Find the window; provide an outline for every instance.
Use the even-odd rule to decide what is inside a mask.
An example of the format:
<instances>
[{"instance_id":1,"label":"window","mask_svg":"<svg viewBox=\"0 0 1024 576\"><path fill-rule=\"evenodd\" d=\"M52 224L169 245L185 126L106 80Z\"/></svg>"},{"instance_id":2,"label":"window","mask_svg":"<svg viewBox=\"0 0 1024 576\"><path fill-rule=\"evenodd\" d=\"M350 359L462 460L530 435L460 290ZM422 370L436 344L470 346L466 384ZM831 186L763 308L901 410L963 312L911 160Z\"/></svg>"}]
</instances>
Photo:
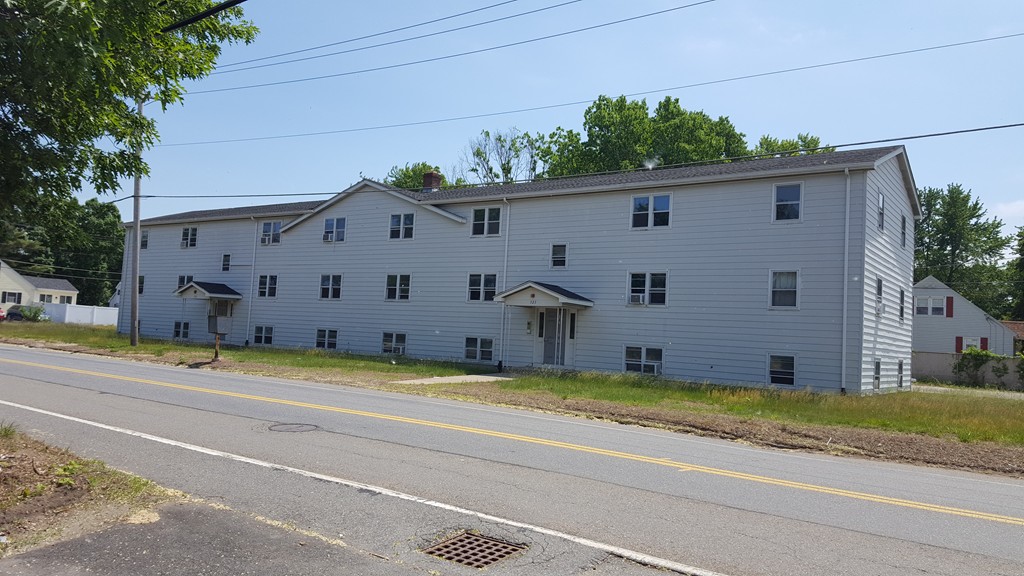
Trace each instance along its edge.
<instances>
[{"instance_id":1,"label":"window","mask_svg":"<svg viewBox=\"0 0 1024 576\"><path fill-rule=\"evenodd\" d=\"M882 314L883 310L883 278L876 278L876 315Z\"/></svg>"},{"instance_id":2,"label":"window","mask_svg":"<svg viewBox=\"0 0 1024 576\"><path fill-rule=\"evenodd\" d=\"M873 389L880 389L881 369L881 359L875 359L874 362L873 376L872 385Z\"/></svg>"},{"instance_id":3,"label":"window","mask_svg":"<svg viewBox=\"0 0 1024 576\"><path fill-rule=\"evenodd\" d=\"M496 274L470 274L468 286L468 300L473 301L493 301L496 291Z\"/></svg>"},{"instance_id":4,"label":"window","mask_svg":"<svg viewBox=\"0 0 1024 576\"><path fill-rule=\"evenodd\" d=\"M465 340L465 358L470 360L489 361L493 360L493 339L485 338L467 337Z\"/></svg>"},{"instance_id":5,"label":"window","mask_svg":"<svg viewBox=\"0 0 1024 576\"><path fill-rule=\"evenodd\" d=\"M905 290L901 288L900 293L899 318L901 322L905 320Z\"/></svg>"},{"instance_id":6,"label":"window","mask_svg":"<svg viewBox=\"0 0 1024 576\"><path fill-rule=\"evenodd\" d=\"M880 231L884 231L885 201L884 203L885 198L883 193L878 193L878 228Z\"/></svg>"},{"instance_id":7,"label":"window","mask_svg":"<svg viewBox=\"0 0 1024 576\"><path fill-rule=\"evenodd\" d=\"M138 278L138 294L141 295L144 293L145 276L140 275Z\"/></svg>"},{"instance_id":8,"label":"window","mask_svg":"<svg viewBox=\"0 0 1024 576\"><path fill-rule=\"evenodd\" d=\"M341 299L341 289L342 277L339 273L338 275L321 275L320 280L320 299Z\"/></svg>"},{"instance_id":9,"label":"window","mask_svg":"<svg viewBox=\"0 0 1024 576\"><path fill-rule=\"evenodd\" d=\"M414 213L408 213L404 214L392 214L390 217L390 239L409 239L413 237L414 217Z\"/></svg>"},{"instance_id":10,"label":"window","mask_svg":"<svg viewBox=\"0 0 1024 576\"><path fill-rule=\"evenodd\" d=\"M904 380L904 361L899 359L897 367L897 387L902 389Z\"/></svg>"},{"instance_id":11,"label":"window","mask_svg":"<svg viewBox=\"0 0 1024 576\"><path fill-rule=\"evenodd\" d=\"M945 297L915 297L915 315L930 315L945 316Z\"/></svg>"},{"instance_id":12,"label":"window","mask_svg":"<svg viewBox=\"0 0 1024 576\"><path fill-rule=\"evenodd\" d=\"M3 291L0 295L0 303L5 303L20 304L22 301L22 293L18 292L8 291Z\"/></svg>"},{"instance_id":13,"label":"window","mask_svg":"<svg viewBox=\"0 0 1024 576\"><path fill-rule=\"evenodd\" d=\"M180 289L187 285L193 281L193 275L179 275L177 281L177 288Z\"/></svg>"},{"instance_id":14,"label":"window","mask_svg":"<svg viewBox=\"0 0 1024 576\"><path fill-rule=\"evenodd\" d=\"M39 297L39 302L44 303L52 303L53 299L53 295L49 294L40 294Z\"/></svg>"},{"instance_id":15,"label":"window","mask_svg":"<svg viewBox=\"0 0 1024 576\"><path fill-rule=\"evenodd\" d=\"M801 208L802 184L786 184L784 185L776 185L774 189L774 208L773 221L777 222L782 221L799 221L801 217L800 206Z\"/></svg>"},{"instance_id":16,"label":"window","mask_svg":"<svg viewBox=\"0 0 1024 576\"><path fill-rule=\"evenodd\" d=\"M667 300L667 273L630 273L630 279L629 304L638 305L648 304L651 305L665 305Z\"/></svg>"},{"instance_id":17,"label":"window","mask_svg":"<svg viewBox=\"0 0 1024 576\"><path fill-rule=\"evenodd\" d=\"M181 242L181 248L197 247L197 227L185 227L182 229Z\"/></svg>"},{"instance_id":18,"label":"window","mask_svg":"<svg viewBox=\"0 0 1024 576\"><path fill-rule=\"evenodd\" d=\"M277 297L277 281L278 277L275 275L260 275L258 285L258 297Z\"/></svg>"},{"instance_id":19,"label":"window","mask_svg":"<svg viewBox=\"0 0 1024 576\"><path fill-rule=\"evenodd\" d=\"M798 271L771 271L771 300L770 307L775 308L796 308L798 304Z\"/></svg>"},{"instance_id":20,"label":"window","mask_svg":"<svg viewBox=\"0 0 1024 576\"><path fill-rule=\"evenodd\" d=\"M769 354L769 383L781 385L795 385L795 357L788 355L781 355Z\"/></svg>"},{"instance_id":21,"label":"window","mask_svg":"<svg viewBox=\"0 0 1024 576\"><path fill-rule=\"evenodd\" d=\"M231 261L231 254L222 254L222 261L221 268L224 273L230 271Z\"/></svg>"},{"instance_id":22,"label":"window","mask_svg":"<svg viewBox=\"0 0 1024 576\"><path fill-rule=\"evenodd\" d=\"M387 275L386 300L409 300L410 296L411 275L403 274L405 275Z\"/></svg>"},{"instance_id":23,"label":"window","mask_svg":"<svg viewBox=\"0 0 1024 576\"><path fill-rule=\"evenodd\" d=\"M406 339L406 334L402 333L398 333L384 332L382 338L382 353L388 354L405 355Z\"/></svg>"},{"instance_id":24,"label":"window","mask_svg":"<svg viewBox=\"0 0 1024 576\"><path fill-rule=\"evenodd\" d=\"M262 223L262 232L260 242L261 245L281 244L281 233L282 221L269 221Z\"/></svg>"},{"instance_id":25,"label":"window","mask_svg":"<svg viewBox=\"0 0 1024 576\"><path fill-rule=\"evenodd\" d=\"M149 230L142 230L140 237L140 249L148 249L149 237Z\"/></svg>"},{"instance_id":26,"label":"window","mask_svg":"<svg viewBox=\"0 0 1024 576\"><path fill-rule=\"evenodd\" d=\"M72 297L70 296L60 296L59 299L59 303L62 304L71 304L72 302Z\"/></svg>"},{"instance_id":27,"label":"window","mask_svg":"<svg viewBox=\"0 0 1024 576\"><path fill-rule=\"evenodd\" d=\"M493 207L489 208L473 209L472 236L491 236L500 234L500 207Z\"/></svg>"},{"instance_id":28,"label":"window","mask_svg":"<svg viewBox=\"0 0 1024 576\"><path fill-rule=\"evenodd\" d=\"M668 226L670 221L670 215L671 195L658 195L636 196L632 197L632 211L631 228L638 229L643 229Z\"/></svg>"},{"instance_id":29,"label":"window","mask_svg":"<svg viewBox=\"0 0 1024 576\"><path fill-rule=\"evenodd\" d=\"M173 328L173 339L189 339L190 322L175 321Z\"/></svg>"},{"instance_id":30,"label":"window","mask_svg":"<svg viewBox=\"0 0 1024 576\"><path fill-rule=\"evenodd\" d=\"M346 218L327 218L325 221L323 237L323 242L345 242Z\"/></svg>"},{"instance_id":31,"label":"window","mask_svg":"<svg viewBox=\"0 0 1024 576\"><path fill-rule=\"evenodd\" d=\"M318 329L316 331L316 340L315 347L321 349L330 349L332 350L337 349L337 339L338 331L335 329Z\"/></svg>"},{"instance_id":32,"label":"window","mask_svg":"<svg viewBox=\"0 0 1024 576\"><path fill-rule=\"evenodd\" d=\"M901 247L906 247L907 231L907 220L906 215L901 215Z\"/></svg>"},{"instance_id":33,"label":"window","mask_svg":"<svg viewBox=\"0 0 1024 576\"><path fill-rule=\"evenodd\" d=\"M567 244L553 244L551 247L551 267L556 268L563 268L567 266Z\"/></svg>"},{"instance_id":34,"label":"window","mask_svg":"<svg viewBox=\"0 0 1024 576\"><path fill-rule=\"evenodd\" d=\"M273 334L274 330L273 326L256 326L254 334L254 344L271 345L273 342Z\"/></svg>"},{"instance_id":35,"label":"window","mask_svg":"<svg viewBox=\"0 0 1024 576\"><path fill-rule=\"evenodd\" d=\"M661 373L662 361L662 349L637 346L627 346L625 349L625 371L646 374L656 375Z\"/></svg>"}]
</instances>

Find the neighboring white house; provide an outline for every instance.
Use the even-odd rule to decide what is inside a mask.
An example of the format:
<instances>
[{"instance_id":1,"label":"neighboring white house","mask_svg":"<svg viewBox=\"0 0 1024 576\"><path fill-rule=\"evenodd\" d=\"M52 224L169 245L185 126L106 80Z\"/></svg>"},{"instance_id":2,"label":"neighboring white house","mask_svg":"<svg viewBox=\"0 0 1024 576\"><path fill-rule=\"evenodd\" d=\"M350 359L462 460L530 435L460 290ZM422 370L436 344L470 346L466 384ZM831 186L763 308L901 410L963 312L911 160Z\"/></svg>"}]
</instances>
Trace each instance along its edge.
<instances>
[{"instance_id":1,"label":"neighboring white house","mask_svg":"<svg viewBox=\"0 0 1024 576\"><path fill-rule=\"evenodd\" d=\"M949 353L960 353L971 347L1011 356L1014 349L1014 332L955 291L930 275L914 285L914 314L913 351L918 352Z\"/></svg>"},{"instance_id":2,"label":"neighboring white house","mask_svg":"<svg viewBox=\"0 0 1024 576\"><path fill-rule=\"evenodd\" d=\"M140 242L140 331L143 336L212 342L207 322L211 312L230 322L217 322L225 343L319 348L360 353L386 353L514 366L547 366L600 371L658 373L678 379L860 393L909 385L913 315L908 305L912 283L914 223L921 216L913 177L903 146L566 178L502 185L439 190L439 176L428 173L421 191L405 191L364 179L325 201L186 212L143 220ZM119 331L130 330L130 289L124 289L120 306ZM129 230L124 257L126 278L134 243Z\"/></svg>"},{"instance_id":3,"label":"neighboring white house","mask_svg":"<svg viewBox=\"0 0 1024 576\"><path fill-rule=\"evenodd\" d=\"M12 304L32 305L42 303L54 303L75 304L77 299L78 291L70 282L64 279L48 278L22 275L12 268L6 262L0 261L0 307L5 309Z\"/></svg>"}]
</instances>

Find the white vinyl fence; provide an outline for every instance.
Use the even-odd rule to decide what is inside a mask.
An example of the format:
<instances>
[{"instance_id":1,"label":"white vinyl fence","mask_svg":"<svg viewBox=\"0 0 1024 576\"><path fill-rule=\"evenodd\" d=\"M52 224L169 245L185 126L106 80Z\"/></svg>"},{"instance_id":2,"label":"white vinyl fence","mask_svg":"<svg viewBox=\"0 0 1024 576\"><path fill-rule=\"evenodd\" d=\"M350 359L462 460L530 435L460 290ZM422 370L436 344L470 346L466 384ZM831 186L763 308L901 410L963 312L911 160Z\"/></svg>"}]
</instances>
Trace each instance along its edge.
<instances>
[{"instance_id":1,"label":"white vinyl fence","mask_svg":"<svg viewBox=\"0 0 1024 576\"><path fill-rule=\"evenodd\" d=\"M63 304L47 303L42 306L52 322L110 326L116 326L118 318L118 308Z\"/></svg>"}]
</instances>

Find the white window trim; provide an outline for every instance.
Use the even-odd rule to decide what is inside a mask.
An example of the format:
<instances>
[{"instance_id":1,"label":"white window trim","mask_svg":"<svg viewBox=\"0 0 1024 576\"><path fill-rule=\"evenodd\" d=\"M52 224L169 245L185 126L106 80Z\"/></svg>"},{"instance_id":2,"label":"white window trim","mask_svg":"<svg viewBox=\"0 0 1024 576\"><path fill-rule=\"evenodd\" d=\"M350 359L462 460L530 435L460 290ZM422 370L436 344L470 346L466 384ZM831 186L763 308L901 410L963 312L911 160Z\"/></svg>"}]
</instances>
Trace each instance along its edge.
<instances>
[{"instance_id":1,"label":"white window trim","mask_svg":"<svg viewBox=\"0 0 1024 576\"><path fill-rule=\"evenodd\" d=\"M348 237L347 222L347 216L338 216L331 218L324 218L324 224L322 228L322 243L331 244L345 243ZM342 229L345 234L345 239L339 240L337 238L338 228L337 224L338 220L343 220L347 223ZM326 239L328 234L327 228L327 220L334 220L334 225L330 232L331 240Z\"/></svg>"},{"instance_id":2,"label":"white window trim","mask_svg":"<svg viewBox=\"0 0 1024 576\"><path fill-rule=\"evenodd\" d=\"M253 345L262 346L273 346L274 332L274 325L254 325L253 340ZM263 328L263 334L260 334L260 338L264 340L263 342L256 342L257 330ZM270 331L270 337L271 341L269 344L265 342L267 336L266 331L269 327Z\"/></svg>"},{"instance_id":3,"label":"white window trim","mask_svg":"<svg viewBox=\"0 0 1024 576\"><path fill-rule=\"evenodd\" d=\"M283 239L282 236L283 220L266 220L260 222L259 232L259 239L258 241L260 246L271 246L280 245ZM276 243L273 239L275 232L273 231L275 222L278 226L277 237ZM272 230L268 233L263 232L264 226L263 225L270 224Z\"/></svg>"},{"instance_id":4,"label":"white window trim","mask_svg":"<svg viewBox=\"0 0 1024 576\"><path fill-rule=\"evenodd\" d=\"M802 276L801 269L797 268L777 268L768 270L768 293L767 305L768 310L789 311L796 311L800 310L801 301L802 283ZM797 276L796 289L796 301L795 306L776 306L772 305L773 284L773 278L775 272L796 272Z\"/></svg>"},{"instance_id":5,"label":"white window trim","mask_svg":"<svg viewBox=\"0 0 1024 576\"><path fill-rule=\"evenodd\" d=\"M623 373L628 374L632 373L643 375L649 375L649 373L643 371L643 367L649 365L655 365L655 371L652 375L659 376L663 374L666 350L664 345L628 344L623 344L621 353L622 361L621 369ZM626 353L628 348L641 348L642 353L642 357L640 361L641 367L641 372L631 371L626 369L627 362ZM647 349L659 349L662 353L662 361L651 361L647 360Z\"/></svg>"},{"instance_id":6,"label":"white window trim","mask_svg":"<svg viewBox=\"0 0 1024 576\"><path fill-rule=\"evenodd\" d=\"M276 274L257 274L256 291L256 298L272 299L276 299L280 286L280 277ZM267 295L261 296L259 295L260 289L260 277L264 276L267 277ZM274 295L269 295L270 289L270 278L274 277Z\"/></svg>"},{"instance_id":7,"label":"white window trim","mask_svg":"<svg viewBox=\"0 0 1024 576\"><path fill-rule=\"evenodd\" d=\"M769 386L779 386L788 389L792 389L797 387L799 380L799 366L800 368L799 356L796 352L768 352L765 357L766 361L765 368L765 383ZM771 356L793 357L793 384L776 384L771 382Z\"/></svg>"},{"instance_id":8,"label":"white window trim","mask_svg":"<svg viewBox=\"0 0 1024 576\"><path fill-rule=\"evenodd\" d=\"M627 271L625 289L627 306L652 306L660 308L669 306L670 280L670 270ZM651 274L665 274L665 304L650 304L651 284ZM632 303L632 276L635 274L645 274L645 290L642 303Z\"/></svg>"},{"instance_id":9,"label":"white window trim","mask_svg":"<svg viewBox=\"0 0 1024 576\"><path fill-rule=\"evenodd\" d=\"M340 334L340 330L331 328L317 327L314 333L314 349L333 350L338 350L338 341ZM324 347L317 346L318 332L322 330L325 331ZM329 346L330 340L330 334L333 330L334 334L334 346L333 348Z\"/></svg>"},{"instance_id":10,"label":"white window trim","mask_svg":"<svg viewBox=\"0 0 1024 576\"><path fill-rule=\"evenodd\" d=\"M806 202L805 185L804 181L794 181L792 182L780 182L773 184L771 199L771 212L770 216L772 224L798 224L803 222L804 210ZM800 188L799 215L797 219L787 219L779 220L776 218L777 196L777 189L781 186L792 186L797 184Z\"/></svg>"},{"instance_id":11,"label":"white window trim","mask_svg":"<svg viewBox=\"0 0 1024 576\"><path fill-rule=\"evenodd\" d=\"M489 205L487 206L480 206L472 208L468 220L471 238L501 237L504 226L505 211L501 209L502 205ZM491 234L487 232L488 224L487 216L489 215L489 211L495 208L499 210L498 226L499 230L497 234ZM473 234L474 216L476 210L485 210L484 230L483 234Z\"/></svg>"},{"instance_id":12,"label":"white window trim","mask_svg":"<svg viewBox=\"0 0 1024 576\"><path fill-rule=\"evenodd\" d=\"M416 229L416 222L418 219L415 211L411 212L389 213L388 218L388 226L387 239L390 241L408 241L415 240L416 236L415 227ZM409 226L412 230L412 236L408 238L404 237L404 231L406 227L404 223L404 217L407 215L412 215L413 223ZM399 235L396 239L391 237L391 231L393 228L391 225L391 218L394 216L399 216L399 224L398 229Z\"/></svg>"},{"instance_id":13,"label":"white window trim","mask_svg":"<svg viewBox=\"0 0 1024 576\"><path fill-rule=\"evenodd\" d=\"M493 302L493 296L491 300L485 299L485 276L490 275L495 275L495 285L494 289L495 295L499 292L498 285L499 274L496 272L469 272L466 276L466 302L473 304L484 304ZM473 275L477 275L481 276L481 284L480 288L481 296L480 300L472 300L470 297L470 280ZM410 288L411 286L411 277L410 279Z\"/></svg>"},{"instance_id":14,"label":"white window trim","mask_svg":"<svg viewBox=\"0 0 1024 576\"><path fill-rule=\"evenodd\" d=\"M340 301L344 295L344 281L343 274L335 274L329 273L327 274L320 274L318 278L317 294L319 300L326 301ZM339 276L339 295L337 298L330 296L330 290L334 287L330 284L330 280L332 280L333 276ZM324 297L321 290L325 287L322 284L323 276L329 276L328 292L328 296Z\"/></svg>"},{"instance_id":15,"label":"white window trim","mask_svg":"<svg viewBox=\"0 0 1024 576\"><path fill-rule=\"evenodd\" d=\"M496 338L492 337L476 336L468 335L463 338L464 347L463 348L463 356L462 360L466 361L488 363L494 361L496 348L495 344ZM465 352L469 348L465 346L465 340L470 338L477 339L477 345L475 349L475 358L470 358L466 357ZM483 340L491 340L491 345L490 349L491 355L491 359L481 359L481 353L484 349L481 344Z\"/></svg>"},{"instance_id":16,"label":"white window trim","mask_svg":"<svg viewBox=\"0 0 1024 576\"><path fill-rule=\"evenodd\" d=\"M385 273L385 302L410 302L412 294L411 286L412 282L412 273L405 274L401 273ZM388 276L395 276L397 277L395 289L396 291L396 298L388 298L388 292L389 288L388 281ZM403 299L401 296L401 276L408 276L409 280L408 297ZM468 285L468 278L467 280L467 287Z\"/></svg>"},{"instance_id":17,"label":"white window trim","mask_svg":"<svg viewBox=\"0 0 1024 576\"><path fill-rule=\"evenodd\" d=\"M548 259L548 268L554 270L564 270L569 268L569 242L565 241L558 241L554 242L551 242L549 246ZM565 246L565 266L554 266L553 261L554 257L553 250L555 245L560 245Z\"/></svg>"},{"instance_id":18,"label":"white window trim","mask_svg":"<svg viewBox=\"0 0 1024 576\"><path fill-rule=\"evenodd\" d=\"M878 193L876 205L876 225L879 232L885 234L885 215L886 205L884 191L879 191Z\"/></svg>"},{"instance_id":19,"label":"white window trim","mask_svg":"<svg viewBox=\"0 0 1024 576\"><path fill-rule=\"evenodd\" d=\"M670 192L664 193L632 194L630 197L628 214L627 219L627 230L636 230L647 231L665 229L671 229L674 224L673 212L674 210L674 194ZM667 226L653 226L654 202L655 196L668 196L669 200L669 222ZM648 226L642 227L633 227L633 221L635 198L648 198L650 203Z\"/></svg>"},{"instance_id":20,"label":"white window trim","mask_svg":"<svg viewBox=\"0 0 1024 576\"><path fill-rule=\"evenodd\" d=\"M381 331L381 354L407 355L408 337L408 332L390 331ZM386 334L392 334L392 351L385 351L384 346L384 338ZM403 342L400 347L396 345L395 341L398 335L403 335ZM400 351L395 351L396 346L400 348Z\"/></svg>"}]
</instances>

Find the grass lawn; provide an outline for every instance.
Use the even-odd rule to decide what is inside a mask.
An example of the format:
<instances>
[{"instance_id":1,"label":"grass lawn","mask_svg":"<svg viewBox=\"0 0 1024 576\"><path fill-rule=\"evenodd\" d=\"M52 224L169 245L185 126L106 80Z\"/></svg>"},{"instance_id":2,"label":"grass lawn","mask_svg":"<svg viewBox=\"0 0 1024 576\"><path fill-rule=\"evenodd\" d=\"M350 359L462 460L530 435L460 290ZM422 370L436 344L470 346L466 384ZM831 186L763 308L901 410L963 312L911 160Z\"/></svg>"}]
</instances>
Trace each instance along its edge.
<instances>
[{"instance_id":1,"label":"grass lawn","mask_svg":"<svg viewBox=\"0 0 1024 576\"><path fill-rule=\"evenodd\" d=\"M956 438L964 442L987 441L1024 447L1024 401L963 394L932 394L909 392L869 396L845 396L688 383L662 379L616 374L537 372L493 384L502 390L522 394L550 394L563 399L586 399L685 412L732 415L754 420L763 419L786 423L846 426ZM222 348L222 358L233 360L233 368L260 374L265 366L288 368L290 377L315 378L328 374L341 376L360 373L406 374L422 377L494 372L492 366L417 360L401 357L356 355L304 349ZM123 354L147 354L185 364L212 358L212 346L181 344L167 341L143 340L137 348L130 347L127 336L115 334L114 329L44 323L6 323L0 324L0 337L21 338L70 343ZM421 386L402 390L419 393L451 393L451 388Z\"/></svg>"}]
</instances>

